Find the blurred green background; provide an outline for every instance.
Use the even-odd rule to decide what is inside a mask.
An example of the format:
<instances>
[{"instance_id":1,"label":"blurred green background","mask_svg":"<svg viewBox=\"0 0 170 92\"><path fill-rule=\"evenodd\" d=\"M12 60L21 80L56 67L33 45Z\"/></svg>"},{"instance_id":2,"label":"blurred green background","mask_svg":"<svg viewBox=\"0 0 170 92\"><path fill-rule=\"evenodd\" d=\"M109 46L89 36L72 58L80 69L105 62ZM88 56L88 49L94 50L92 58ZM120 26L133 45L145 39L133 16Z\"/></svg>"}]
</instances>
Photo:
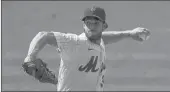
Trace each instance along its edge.
<instances>
[{"instance_id":1,"label":"blurred green background","mask_svg":"<svg viewBox=\"0 0 170 92\"><path fill-rule=\"evenodd\" d=\"M55 91L56 87L50 84L42 84L36 81L31 77L25 74L22 69L21 65L27 53L29 46L29 44L34 36L40 31L52 31L67 32L79 34L84 31L80 20L83 15L84 9L88 7L92 7L92 5L96 5L104 8L107 16L106 20L109 26L108 31L116 31L129 30L133 29L137 27L144 27L150 29L151 33L150 39L142 44L137 42L137 41L126 39L114 44L106 46L107 55L107 59L106 63L107 69L105 80L105 90L112 90L116 91L123 90L140 90L144 91L149 90L170 90L170 34L170 1L2 1L2 90L7 91ZM46 46L39 55L42 59L46 61L51 69L58 73L58 68L60 60L59 56L54 47Z\"/></svg>"}]
</instances>

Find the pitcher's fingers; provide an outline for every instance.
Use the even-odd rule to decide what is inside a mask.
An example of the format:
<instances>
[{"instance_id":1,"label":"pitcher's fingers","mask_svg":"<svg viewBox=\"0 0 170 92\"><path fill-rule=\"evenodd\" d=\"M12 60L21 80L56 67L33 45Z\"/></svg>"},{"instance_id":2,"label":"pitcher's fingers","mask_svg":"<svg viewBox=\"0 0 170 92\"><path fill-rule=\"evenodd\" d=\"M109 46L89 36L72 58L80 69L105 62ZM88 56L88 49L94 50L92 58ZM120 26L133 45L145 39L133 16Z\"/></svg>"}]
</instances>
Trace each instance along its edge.
<instances>
[{"instance_id":1,"label":"pitcher's fingers","mask_svg":"<svg viewBox=\"0 0 170 92\"><path fill-rule=\"evenodd\" d=\"M145 28L144 31L145 32L148 34L151 32L149 30Z\"/></svg>"}]
</instances>

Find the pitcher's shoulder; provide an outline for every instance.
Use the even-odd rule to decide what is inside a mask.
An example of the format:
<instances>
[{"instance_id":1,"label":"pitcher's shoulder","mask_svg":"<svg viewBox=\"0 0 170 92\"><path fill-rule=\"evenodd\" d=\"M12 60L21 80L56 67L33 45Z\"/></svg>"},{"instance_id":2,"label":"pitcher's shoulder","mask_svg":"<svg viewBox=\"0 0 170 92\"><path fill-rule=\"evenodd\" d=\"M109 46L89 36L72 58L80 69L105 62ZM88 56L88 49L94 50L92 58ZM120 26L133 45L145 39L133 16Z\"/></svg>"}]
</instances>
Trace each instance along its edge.
<instances>
[{"instance_id":1,"label":"pitcher's shoulder","mask_svg":"<svg viewBox=\"0 0 170 92\"><path fill-rule=\"evenodd\" d=\"M87 39L86 35L84 34L86 33L80 33L82 34L78 35L78 39L81 41L86 41Z\"/></svg>"},{"instance_id":2,"label":"pitcher's shoulder","mask_svg":"<svg viewBox=\"0 0 170 92\"><path fill-rule=\"evenodd\" d=\"M78 35L73 33L66 33L65 36L67 39L77 41L78 39Z\"/></svg>"}]
</instances>

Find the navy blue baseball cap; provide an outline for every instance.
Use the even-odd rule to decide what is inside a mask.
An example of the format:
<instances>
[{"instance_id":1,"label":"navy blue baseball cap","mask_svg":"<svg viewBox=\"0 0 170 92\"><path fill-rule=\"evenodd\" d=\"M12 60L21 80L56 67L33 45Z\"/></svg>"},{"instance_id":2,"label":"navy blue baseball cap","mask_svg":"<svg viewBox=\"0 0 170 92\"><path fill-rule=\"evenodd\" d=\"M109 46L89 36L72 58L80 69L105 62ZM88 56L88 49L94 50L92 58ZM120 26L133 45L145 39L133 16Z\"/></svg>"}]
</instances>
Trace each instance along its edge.
<instances>
[{"instance_id":1,"label":"navy blue baseball cap","mask_svg":"<svg viewBox=\"0 0 170 92\"><path fill-rule=\"evenodd\" d=\"M98 17L97 18L105 23L106 23L107 27L108 27L107 23L105 22L106 20L106 14L104 9L100 7L94 6L91 8L89 8L85 9L84 14L84 18L83 16L82 21L84 21L86 17L92 17L90 16L94 17Z\"/></svg>"}]
</instances>

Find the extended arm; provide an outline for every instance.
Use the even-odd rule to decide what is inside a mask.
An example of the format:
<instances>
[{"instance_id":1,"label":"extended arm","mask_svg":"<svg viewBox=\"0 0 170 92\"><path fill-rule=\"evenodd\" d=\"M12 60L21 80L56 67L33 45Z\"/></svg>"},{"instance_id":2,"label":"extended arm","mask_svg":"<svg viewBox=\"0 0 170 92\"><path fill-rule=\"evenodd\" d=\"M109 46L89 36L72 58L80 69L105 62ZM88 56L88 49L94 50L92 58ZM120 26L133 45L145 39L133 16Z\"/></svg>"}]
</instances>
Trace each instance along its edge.
<instances>
[{"instance_id":1,"label":"extended arm","mask_svg":"<svg viewBox=\"0 0 170 92\"><path fill-rule=\"evenodd\" d=\"M105 43L105 44L114 43L119 41L125 38L130 38L131 36L129 29L128 31L107 31L102 33L102 37Z\"/></svg>"},{"instance_id":2,"label":"extended arm","mask_svg":"<svg viewBox=\"0 0 170 92\"><path fill-rule=\"evenodd\" d=\"M105 44L109 44L114 43L126 38L131 38L137 41L141 41L139 42L146 40L150 35L150 31L149 33L148 29L137 27L139 28L132 29L134 30L120 31L106 31L102 33L102 37L104 41Z\"/></svg>"}]
</instances>

